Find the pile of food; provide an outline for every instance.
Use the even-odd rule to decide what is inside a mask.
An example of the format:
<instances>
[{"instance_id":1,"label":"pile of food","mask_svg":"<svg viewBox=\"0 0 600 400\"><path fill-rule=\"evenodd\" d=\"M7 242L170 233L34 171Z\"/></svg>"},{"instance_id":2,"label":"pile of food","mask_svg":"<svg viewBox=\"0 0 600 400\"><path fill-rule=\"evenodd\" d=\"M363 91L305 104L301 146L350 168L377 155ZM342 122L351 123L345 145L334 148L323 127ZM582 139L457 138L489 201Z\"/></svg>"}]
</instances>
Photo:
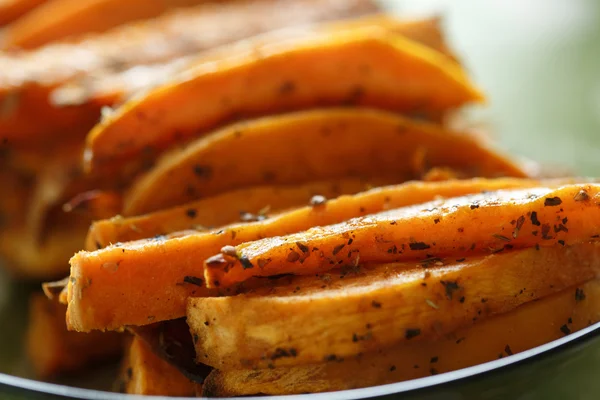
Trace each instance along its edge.
<instances>
[{"instance_id":1,"label":"pile of food","mask_svg":"<svg viewBox=\"0 0 600 400\"><path fill-rule=\"evenodd\" d=\"M0 178L12 195L0 198L0 254L15 276L50 281L30 299L28 350L39 379L48 379L121 356L122 367L114 389L127 393L175 396L228 396L324 392L379 385L438 374L505 357L548 342L600 321L600 185L590 179L540 176L534 165L509 158L469 127L459 114L463 106L486 101L445 41L438 19L406 20L382 13L370 0L315 0L143 1L22 0L13 3L32 10L12 21L6 28L0 62ZM109 10L113 18L98 18L98 10Z\"/></svg>"}]
</instances>

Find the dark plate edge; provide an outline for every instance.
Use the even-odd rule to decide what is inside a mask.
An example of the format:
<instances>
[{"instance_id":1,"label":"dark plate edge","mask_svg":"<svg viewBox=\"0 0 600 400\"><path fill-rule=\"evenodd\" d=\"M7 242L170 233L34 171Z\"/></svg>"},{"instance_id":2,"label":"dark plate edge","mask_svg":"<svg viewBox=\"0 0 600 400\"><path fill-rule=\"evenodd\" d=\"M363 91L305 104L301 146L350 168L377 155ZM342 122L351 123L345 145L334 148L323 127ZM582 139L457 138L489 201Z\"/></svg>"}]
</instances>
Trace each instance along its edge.
<instances>
[{"instance_id":1,"label":"dark plate edge","mask_svg":"<svg viewBox=\"0 0 600 400\"><path fill-rule=\"evenodd\" d=\"M575 346L600 335L600 323L596 323L575 333L523 352L500 359L470 367L438 375L413 380L365 388L305 395L276 396L262 397L249 397L255 400L264 399L275 400L279 399L310 400L348 400L369 398L393 394L403 393L450 383L459 383L459 381L479 376L495 373L509 366L513 366L538 360L542 357L548 357L569 347ZM171 400L169 397L129 395L77 388L27 379L0 373L0 384L14 388L73 399L96 400L116 400L125 399L129 400L146 399ZM192 400L198 398L186 398Z\"/></svg>"}]
</instances>

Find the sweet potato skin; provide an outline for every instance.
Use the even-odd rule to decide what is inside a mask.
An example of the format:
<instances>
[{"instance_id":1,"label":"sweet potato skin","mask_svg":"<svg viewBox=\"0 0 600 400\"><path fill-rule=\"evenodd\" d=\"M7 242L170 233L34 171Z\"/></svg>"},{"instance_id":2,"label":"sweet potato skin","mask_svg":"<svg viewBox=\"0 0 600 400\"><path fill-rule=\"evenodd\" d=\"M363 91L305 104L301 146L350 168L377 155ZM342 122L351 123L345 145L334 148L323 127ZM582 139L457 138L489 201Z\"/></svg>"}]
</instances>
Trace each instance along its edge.
<instances>
[{"instance_id":1,"label":"sweet potato skin","mask_svg":"<svg viewBox=\"0 0 600 400\"><path fill-rule=\"evenodd\" d=\"M223 287L243 281L247 277L286 274L309 274L325 271L336 265L347 265L357 258L366 263L381 263L406 260L415 260L456 255L488 254L505 250L539 246L561 246L583 242L597 237L600 211L596 203L600 197L600 184L576 184L555 188L539 188L507 190L432 202L352 219L335 225L312 228L304 232L280 237L267 238L235 246L235 257L220 255L206 263L205 276L208 287Z\"/></svg>"},{"instance_id":2,"label":"sweet potato skin","mask_svg":"<svg viewBox=\"0 0 600 400\"><path fill-rule=\"evenodd\" d=\"M600 243L587 243L569 247L532 248L478 257L443 259L427 263L425 272L421 265L408 262L393 265L349 267L319 276L283 278L273 283L273 287L259 288L248 294L216 298L188 298L187 320L192 334L196 338L197 361L224 370L289 365L315 364L332 359L343 358L387 348L401 342L440 338L474 321L510 311L521 304L538 299L595 278L600 273Z\"/></svg>"},{"instance_id":3,"label":"sweet potato skin","mask_svg":"<svg viewBox=\"0 0 600 400\"><path fill-rule=\"evenodd\" d=\"M69 332L66 328L65 322L66 306L49 300L42 293L36 293L31 296L29 306L29 322L26 336L27 354L36 374L40 378L46 379L62 373L73 372L96 361L107 360L118 357L122 350L122 335L114 332L102 333L98 332L90 333Z\"/></svg>"},{"instance_id":4,"label":"sweet potato skin","mask_svg":"<svg viewBox=\"0 0 600 400\"><path fill-rule=\"evenodd\" d=\"M482 95L472 87L458 65L447 56L381 28L374 26L334 32L316 32L294 39L268 44L259 42L256 46L249 43L250 50L236 52L234 57L200 59L196 65L181 73L173 82L159 86L145 95L130 101L102 120L88 135L86 165L91 170L110 167L147 147L159 151L177 139L181 140L204 133L233 119L311 108L318 104L324 106L354 104L403 112L438 111L456 107L466 102L482 100ZM144 132L144 135L132 135L127 132Z\"/></svg>"},{"instance_id":5,"label":"sweet potato skin","mask_svg":"<svg viewBox=\"0 0 600 400\"><path fill-rule=\"evenodd\" d=\"M226 371L214 370L206 379L203 388L203 396L227 397L257 394L261 393L275 395L308 393L343 390L379 385L424 377L436 373L443 373L509 356L563 337L567 331L574 332L600 320L600 281L594 280L576 287L572 287L550 296L524 304L509 312L478 321L474 325L460 329L445 337L434 341L409 342L366 354L361 357L352 357L336 362L323 363L315 365L256 370L249 369Z\"/></svg>"},{"instance_id":6,"label":"sweet potato skin","mask_svg":"<svg viewBox=\"0 0 600 400\"><path fill-rule=\"evenodd\" d=\"M212 196L234 188L271 184L297 184L309 181L335 179L356 176L373 177L389 175L397 177L397 182L421 178L424 171L416 170L412 161L417 154L424 154L426 168L447 167L466 177L493 177L502 176L523 177L527 174L510 160L465 134L441 129L435 125L411 120L388 112L356 108L316 110L273 116L232 125L191 142L184 149L165 154L156 165L134 183L124 198L124 214L135 215L177 205L200 196Z\"/></svg>"},{"instance_id":7,"label":"sweet potato skin","mask_svg":"<svg viewBox=\"0 0 600 400\"><path fill-rule=\"evenodd\" d=\"M122 362L121 373L119 378L118 385L122 392L129 394L156 396L190 397L194 395L196 391L195 385L184 376L174 367L154 354L149 346L143 340L136 336L132 336L129 341L126 348L126 352Z\"/></svg>"},{"instance_id":8,"label":"sweet potato skin","mask_svg":"<svg viewBox=\"0 0 600 400\"><path fill-rule=\"evenodd\" d=\"M124 218L120 216L94 222L91 226L86 239L86 250L93 251L108 246L109 244L141 239L186 230L194 230L201 231L241 221L244 216L248 218L264 218L278 211L309 204L309 200L315 195L321 195L327 198L334 198L344 194L351 194L366 190L371 187L391 183L390 180L381 179L365 180L357 178L337 180L333 182L312 182L297 186L279 185L262 186L236 190L168 209L134 217Z\"/></svg>"},{"instance_id":9,"label":"sweet potato skin","mask_svg":"<svg viewBox=\"0 0 600 400\"><path fill-rule=\"evenodd\" d=\"M234 225L210 232L176 235L178 238L158 237L147 240L125 243L92 252L80 252L71 259L71 281L69 285L69 309L67 320L70 329L86 331L93 329L117 329L125 325L143 325L151 322L178 318L185 315L185 299L190 296L195 297L208 295L202 279L204 260L226 245L243 243L265 237L276 236L340 222L357 216L370 214L393 208L430 201L437 196L456 196L488 190L515 187L535 187L540 183L532 180L512 179L474 180L439 182L410 182L406 184L374 189L354 196L345 196L327 201L324 205L303 207L262 221ZM198 278L201 287L183 283L186 277Z\"/></svg>"}]
</instances>

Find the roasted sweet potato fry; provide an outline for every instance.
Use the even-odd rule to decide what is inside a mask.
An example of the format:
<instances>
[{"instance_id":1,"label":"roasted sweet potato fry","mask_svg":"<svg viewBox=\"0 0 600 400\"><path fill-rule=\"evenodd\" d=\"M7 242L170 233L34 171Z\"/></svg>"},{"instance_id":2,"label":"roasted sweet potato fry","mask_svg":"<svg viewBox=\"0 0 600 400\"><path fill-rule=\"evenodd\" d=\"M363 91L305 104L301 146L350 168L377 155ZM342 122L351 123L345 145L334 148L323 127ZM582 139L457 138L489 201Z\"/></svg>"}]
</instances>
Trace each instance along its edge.
<instances>
[{"instance_id":1,"label":"roasted sweet potato fry","mask_svg":"<svg viewBox=\"0 0 600 400\"><path fill-rule=\"evenodd\" d=\"M188 300L187 319L192 335L197 338L196 351L198 361L223 370L284 365L313 364L386 348L402 341L440 338L474 320L509 311L521 304L559 291L595 278L600 271L600 243L586 243L569 247L555 246L547 248L518 250L481 257L449 258L427 261L420 265L411 262L370 267L357 264L319 276L284 278L273 287L259 288L250 294L217 298L192 298Z\"/></svg>"},{"instance_id":2,"label":"roasted sweet potato fry","mask_svg":"<svg viewBox=\"0 0 600 400\"><path fill-rule=\"evenodd\" d=\"M286 13L280 13L277 0L243 2L238 0L234 3L211 7L201 6L183 13L176 13L156 20L157 27L151 22L142 26L128 27L114 33L120 33L118 42L126 51L112 52L111 57L125 69L120 72L105 68L71 80L53 90L51 96L55 105L74 106L90 102L108 104L110 100L163 81L164 77L176 73L191 61L191 55L209 48L221 45L265 31L310 22L322 21L334 18L352 17L374 10L374 6L367 1L328 0L298 1L285 0ZM446 44L437 18L418 20L401 21L384 14L376 15L327 24L327 29L334 30L371 25L384 27L443 53L451 58L457 60ZM171 44L149 52L143 42L150 33L159 41ZM281 30L273 34L264 36L263 41L283 35ZM234 19L245 20L244 24L235 24ZM214 32L213 26L220 26L218 34ZM301 34L308 28L298 28ZM140 43L136 42L134 38L139 38ZM307 29L324 29L312 27ZM144 65L151 63L159 65Z\"/></svg>"},{"instance_id":3,"label":"roasted sweet potato fry","mask_svg":"<svg viewBox=\"0 0 600 400\"><path fill-rule=\"evenodd\" d=\"M136 215L182 204L200 197L216 195L232 189L267 184L296 184L319 180L331 180L354 176L373 177L389 175L395 176L398 182L421 178L423 171L414 169L412 161L417 154L424 154L428 167L449 167L464 177L495 177L502 176L525 177L525 172L512 162L467 135L441 129L435 125L411 120L388 112L366 109L326 109L286 114L238 123L193 141L184 148L167 154L151 169L133 184L124 200L124 214Z\"/></svg>"},{"instance_id":4,"label":"roasted sweet potato fry","mask_svg":"<svg viewBox=\"0 0 600 400\"><path fill-rule=\"evenodd\" d=\"M114 104L143 87L162 81L186 64L185 60L169 63L168 61L192 55L210 48L226 44L274 29L340 18L349 18L375 11L376 7L370 0L237 0L221 4L206 4L162 16L157 19L115 28L103 34L91 35L80 41L48 45L36 51L0 55L0 110L0 138L7 138L12 143L30 146L44 142L54 142L56 137L76 136L85 134L99 118L101 106ZM435 20L427 20L420 23L399 24L420 40L427 40L442 51L446 49ZM398 25L397 21L381 17L376 20L370 19L364 23ZM146 65L166 62L166 65ZM83 7L90 2L80 2ZM280 12L284 6L287 12Z\"/></svg>"},{"instance_id":5,"label":"roasted sweet potato fry","mask_svg":"<svg viewBox=\"0 0 600 400\"><path fill-rule=\"evenodd\" d=\"M94 222L91 226L86 239L86 249L90 251L99 249L115 243L141 239L186 230L206 230L240 221L260 220L277 211L307 205L313 196L320 195L326 198L333 198L346 194L351 194L366 190L373 186L378 186L391 182L381 178L367 181L357 178L350 178L327 182L313 182L295 186L281 185L262 186L236 190L176 207L136 217L125 218L118 216L109 219Z\"/></svg>"},{"instance_id":6,"label":"roasted sweet potato fry","mask_svg":"<svg viewBox=\"0 0 600 400\"><path fill-rule=\"evenodd\" d=\"M140 327L127 327L131 332L148 344L153 353L173 366L182 374L191 381L202 383L212 368L203 364L196 364L194 355L195 353L193 340L187 324L184 318L156 323Z\"/></svg>"},{"instance_id":7,"label":"roasted sweet potato fry","mask_svg":"<svg viewBox=\"0 0 600 400\"><path fill-rule=\"evenodd\" d=\"M56 279L68 273L69 269L68 260L82 245L83 238L90 222L86 220L69 222L62 220L52 226L52 234L47 236L42 242L32 237L24 227L15 227L1 232L2 238L0 242L0 254L3 258L4 264L12 273L20 278L24 278L40 280Z\"/></svg>"},{"instance_id":8,"label":"roasted sweet potato fry","mask_svg":"<svg viewBox=\"0 0 600 400\"><path fill-rule=\"evenodd\" d=\"M86 331L94 329L116 329L126 325L144 325L154 321L160 321L182 317L185 313L185 299L190 296L197 297L207 294L202 277L204 260L224 246L242 243L265 237L276 236L343 221L354 217L375 213L387 209L430 201L437 196L457 196L489 190L516 187L534 187L541 183L532 180L510 179L487 180L483 179L424 183L412 182L401 185L379 188L352 196L346 196L281 214L262 221L234 225L210 232L190 234L175 238L158 237L148 240L118 244L93 252L80 252L71 259L71 280L69 284L69 308L67 319L70 329ZM557 183L545 182L547 186Z\"/></svg>"},{"instance_id":9,"label":"roasted sweet potato fry","mask_svg":"<svg viewBox=\"0 0 600 400\"><path fill-rule=\"evenodd\" d=\"M125 23L132 21L156 17L173 8L191 6L208 0L171 0L167 1L153 0L90 0L86 1L74 0L52 0L38 7L9 26L4 33L4 49L16 48L31 49L62 39L72 39L87 33L102 32Z\"/></svg>"},{"instance_id":10,"label":"roasted sweet potato fry","mask_svg":"<svg viewBox=\"0 0 600 400\"><path fill-rule=\"evenodd\" d=\"M481 102L484 98L469 82L459 65L443 54L377 26L368 26L346 30L309 32L298 38L282 39L274 43L263 43L264 39L250 40L237 48L234 55L224 56L230 52L220 50L220 58L211 55L198 59L193 66L177 75L173 80L129 101L124 105L106 116L89 134L87 140L86 163L90 170L118 170L117 165L145 149L149 152L160 151L173 142L201 134L234 119L323 106L355 105L368 106L402 112L434 112L455 108L467 102Z\"/></svg>"},{"instance_id":11,"label":"roasted sweet potato fry","mask_svg":"<svg viewBox=\"0 0 600 400\"><path fill-rule=\"evenodd\" d=\"M118 382L118 386L121 392L129 394L182 397L194 395L196 390L195 385L183 375L176 368L157 356L145 341L134 335L127 344L125 356L122 362L121 373Z\"/></svg>"},{"instance_id":12,"label":"roasted sweet potato fry","mask_svg":"<svg viewBox=\"0 0 600 400\"><path fill-rule=\"evenodd\" d=\"M537 301L530 301L510 312L479 321L472 326L460 329L439 340L409 342L366 354L360 357L351 357L333 362L325 362L315 365L256 370L252 369L229 371L214 370L205 381L202 395L212 397L227 397L260 394L282 395L342 390L385 384L424 377L433 374L448 372L512 355L549 342L581 329L600 320L600 281L594 280L577 287L573 287Z\"/></svg>"},{"instance_id":13,"label":"roasted sweet potato fry","mask_svg":"<svg viewBox=\"0 0 600 400\"><path fill-rule=\"evenodd\" d=\"M0 26L10 23L17 19L28 12L32 10L47 0L0 0Z\"/></svg>"},{"instance_id":14,"label":"roasted sweet potato fry","mask_svg":"<svg viewBox=\"0 0 600 400\"><path fill-rule=\"evenodd\" d=\"M63 212L73 213L85 216L94 220L110 218L120 213L122 206L122 199L120 193L112 191L92 190L78 194L62 206Z\"/></svg>"},{"instance_id":15,"label":"roasted sweet potato fry","mask_svg":"<svg viewBox=\"0 0 600 400\"><path fill-rule=\"evenodd\" d=\"M49 378L61 373L73 372L94 362L116 358L122 352L122 335L114 332L101 333L97 332L88 333L70 332L66 329L65 320L66 306L49 300L41 292L31 295L29 307L29 322L27 334L27 352L36 374L40 378Z\"/></svg>"},{"instance_id":16,"label":"roasted sweet potato fry","mask_svg":"<svg viewBox=\"0 0 600 400\"><path fill-rule=\"evenodd\" d=\"M253 276L266 276L284 274L311 274L328 270L333 266L352 264L356 258L365 263L380 263L404 260L414 260L457 255L487 254L505 250L539 246L563 246L587 241L599 237L600 210L596 203L600 198L600 184L577 184L554 188L542 187L501 191L441 200L352 219L335 225L313 228L303 232L280 237L273 237L242 244L206 261L205 279L208 287L227 286Z\"/></svg>"}]
</instances>

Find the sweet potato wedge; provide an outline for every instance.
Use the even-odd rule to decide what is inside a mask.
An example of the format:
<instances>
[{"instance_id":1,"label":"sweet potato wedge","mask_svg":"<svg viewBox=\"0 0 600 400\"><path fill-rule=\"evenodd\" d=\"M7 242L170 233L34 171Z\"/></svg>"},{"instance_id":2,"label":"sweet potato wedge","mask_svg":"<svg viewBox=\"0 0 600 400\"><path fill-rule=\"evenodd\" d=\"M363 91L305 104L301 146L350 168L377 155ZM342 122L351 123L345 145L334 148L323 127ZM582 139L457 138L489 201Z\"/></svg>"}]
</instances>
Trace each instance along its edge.
<instances>
[{"instance_id":1,"label":"sweet potato wedge","mask_svg":"<svg viewBox=\"0 0 600 400\"><path fill-rule=\"evenodd\" d=\"M261 32L305 23L352 17L375 10L375 6L367 1L328 0L296 1L285 0L285 6L289 13L279 13L278 4L270 0L245 2L238 0L234 3L211 7L203 6L190 9L185 13L176 13L156 20L157 27L150 22L144 25L121 29L118 43L128 51L113 52L112 57L125 69L116 73L112 69L97 71L68 81L52 90L51 97L55 105L74 106L90 102L107 104L110 99L134 92L140 88L161 82L167 76L176 73L192 60L193 54L243 38L250 37ZM387 15L375 15L327 24L327 29L334 30L370 25L385 27L442 53L455 60L455 56L446 44L437 18L401 21ZM143 41L151 33L158 41L171 44L149 53ZM270 35L265 35L264 40L269 40L275 35L282 37L282 30ZM231 22L237 18L244 20L246 24ZM219 32L214 32L213 26L220 26ZM300 33L307 28L299 28ZM134 39L139 37L140 44Z\"/></svg>"},{"instance_id":2,"label":"sweet potato wedge","mask_svg":"<svg viewBox=\"0 0 600 400\"><path fill-rule=\"evenodd\" d=\"M420 155L426 159L426 168L447 167L466 177L495 177L502 176L523 177L527 174L513 162L465 134L449 131L432 124L418 122L384 111L360 108L356 109L322 109L274 116L238 123L197 139L183 148L166 154L146 173L133 184L124 199L124 215L136 215L178 205L204 196L209 197L232 189L270 184L299 184L310 181L331 180L355 176L361 177L395 176L398 182L421 178L426 171L415 170L413 160Z\"/></svg>"},{"instance_id":3,"label":"sweet potato wedge","mask_svg":"<svg viewBox=\"0 0 600 400\"><path fill-rule=\"evenodd\" d=\"M185 60L169 63L168 61L192 55L210 48L226 44L274 29L341 18L350 18L377 10L372 1L352 0L238 0L221 4L206 4L162 16L156 19L119 27L101 34L91 35L80 41L48 45L36 51L0 55L0 101L2 112L0 118L0 138L7 138L14 144L18 143L30 146L42 142L52 142L56 136L80 136L86 133L99 118L101 107L114 104L139 89L163 80L186 64ZM421 40L427 40L442 51L446 50L435 19L401 25ZM380 17L363 23L399 25L389 18ZM166 62L166 65L147 65ZM285 6L287 13L279 12Z\"/></svg>"},{"instance_id":4,"label":"sweet potato wedge","mask_svg":"<svg viewBox=\"0 0 600 400\"><path fill-rule=\"evenodd\" d=\"M118 216L108 219L94 222L91 226L86 239L86 249L90 251L99 249L115 243L141 239L186 230L205 230L245 220L263 219L274 212L294 207L307 205L313 196L320 195L326 198L333 198L346 194L351 194L366 190L373 186L379 186L391 182L381 178L367 181L359 178L350 178L333 181L312 182L296 186L280 185L262 186L236 190L212 197L185 204L181 206L159 211L141 216L125 218Z\"/></svg>"},{"instance_id":5,"label":"sweet potato wedge","mask_svg":"<svg viewBox=\"0 0 600 400\"><path fill-rule=\"evenodd\" d=\"M69 284L69 308L67 319L70 329L86 331L93 329L117 329L125 325L144 325L152 322L178 318L185 315L185 298L208 295L202 277L204 260L225 245L233 245L267 237L276 236L343 221L354 217L379 212L387 209L430 201L437 196L456 196L488 190L516 187L532 187L540 185L537 181L517 179L500 179L496 180L474 179L472 180L422 183L415 182L375 189L352 196L345 196L312 206L300 208L262 221L234 225L210 232L198 233L171 238L159 237L151 239L118 244L93 252L80 252L71 259L71 280ZM200 285L183 284L186 280Z\"/></svg>"},{"instance_id":6,"label":"sweet potato wedge","mask_svg":"<svg viewBox=\"0 0 600 400\"><path fill-rule=\"evenodd\" d=\"M439 338L473 321L509 311L523 303L534 300L595 278L600 271L600 243L586 243L569 247L533 248L464 259L448 258L421 266L411 262L370 267L358 264L318 276L282 278L275 281L273 287L259 288L248 294L216 298L192 298L188 299L187 320L192 334L196 338L197 361L225 370L284 365L313 364L386 348L403 341Z\"/></svg>"},{"instance_id":7,"label":"sweet potato wedge","mask_svg":"<svg viewBox=\"0 0 600 400\"><path fill-rule=\"evenodd\" d=\"M577 287L573 287L537 301L530 301L510 312L482 320L469 327L462 328L439 340L401 343L388 349L382 349L357 357L351 357L335 362L325 362L315 365L256 370L250 369L230 371L214 370L205 381L202 395L212 397L228 397L259 394L275 395L309 393L341 390L372 386L414 379L467 367L509 356L549 342L581 329L600 320L600 281L594 280Z\"/></svg>"},{"instance_id":8,"label":"sweet potato wedge","mask_svg":"<svg viewBox=\"0 0 600 400\"><path fill-rule=\"evenodd\" d=\"M239 245L226 253L211 258L206 262L205 279L208 287L225 287L253 276L267 276L292 273L301 275L325 271L337 265L353 264L356 258L365 263L381 263L405 260L419 260L458 255L487 254L505 250L539 246L561 246L583 242L599 236L600 209L596 204L600 198L600 184L575 184L557 188L541 187L526 189L504 190L437 201L356 218L334 225L313 228L304 232L278 237L272 237Z\"/></svg>"},{"instance_id":9,"label":"sweet potato wedge","mask_svg":"<svg viewBox=\"0 0 600 400\"><path fill-rule=\"evenodd\" d=\"M139 327L128 327L128 330L144 341L149 346L153 353L173 366L190 381L202 383L208 374L210 373L211 367L201 364L196 364L194 355L195 353L193 340L187 324L184 317L179 319L170 320Z\"/></svg>"},{"instance_id":10,"label":"sweet potato wedge","mask_svg":"<svg viewBox=\"0 0 600 400\"><path fill-rule=\"evenodd\" d=\"M56 376L61 373L73 372L94 362L116 358L121 354L123 335L113 332L102 333L98 332L87 333L71 332L67 331L65 323L66 306L49 300L42 293L35 293L30 297L29 308L29 322L26 336L27 354L37 376L44 379Z\"/></svg>"},{"instance_id":11,"label":"sweet potato wedge","mask_svg":"<svg viewBox=\"0 0 600 400\"><path fill-rule=\"evenodd\" d=\"M120 193L113 191L90 190L78 194L67 202L63 204L62 208L64 212L77 214L96 220L107 219L119 214L122 208L122 198Z\"/></svg>"},{"instance_id":12,"label":"sweet potato wedge","mask_svg":"<svg viewBox=\"0 0 600 400\"><path fill-rule=\"evenodd\" d=\"M205 133L218 126L236 119L323 106L355 105L368 106L402 112L434 112L455 108L467 102L481 102L484 98L470 83L458 64L445 55L381 27L369 26L346 30L310 32L298 38L285 39L272 43L250 40L227 58L221 48L220 57L208 56L198 59L193 66L177 75L173 80L131 100L103 118L87 136L86 164L89 170L107 169L117 170L117 165L145 149L149 152L160 151L174 142Z\"/></svg>"},{"instance_id":13,"label":"sweet potato wedge","mask_svg":"<svg viewBox=\"0 0 600 400\"><path fill-rule=\"evenodd\" d=\"M12 22L35 8L48 0L0 0L0 26L8 24Z\"/></svg>"},{"instance_id":14,"label":"sweet potato wedge","mask_svg":"<svg viewBox=\"0 0 600 400\"><path fill-rule=\"evenodd\" d=\"M167 1L151 0L129 0L125 1L113 0L91 0L86 1L74 0L53 0L38 7L9 26L4 33L4 49L18 48L25 49L32 49L48 43L64 39L72 39L87 33L101 32L128 22L156 17L173 8L190 6L207 1L205 0L171 0Z\"/></svg>"},{"instance_id":15,"label":"sweet potato wedge","mask_svg":"<svg viewBox=\"0 0 600 400\"><path fill-rule=\"evenodd\" d=\"M145 341L134 335L127 344L125 356L122 362L121 372L117 385L121 392L129 394L162 396L189 397L194 395L196 390L195 385L183 375L176 368L157 356Z\"/></svg>"},{"instance_id":16,"label":"sweet potato wedge","mask_svg":"<svg viewBox=\"0 0 600 400\"><path fill-rule=\"evenodd\" d=\"M89 226L89 220L79 221L75 220L71 222L59 221L52 227L52 234L47 236L42 242L33 237L23 226L10 228L1 232L2 238L0 242L0 254L3 258L4 264L16 277L38 280L46 280L64 277L69 271L68 260L75 252L82 248L83 240L85 233Z\"/></svg>"}]
</instances>

